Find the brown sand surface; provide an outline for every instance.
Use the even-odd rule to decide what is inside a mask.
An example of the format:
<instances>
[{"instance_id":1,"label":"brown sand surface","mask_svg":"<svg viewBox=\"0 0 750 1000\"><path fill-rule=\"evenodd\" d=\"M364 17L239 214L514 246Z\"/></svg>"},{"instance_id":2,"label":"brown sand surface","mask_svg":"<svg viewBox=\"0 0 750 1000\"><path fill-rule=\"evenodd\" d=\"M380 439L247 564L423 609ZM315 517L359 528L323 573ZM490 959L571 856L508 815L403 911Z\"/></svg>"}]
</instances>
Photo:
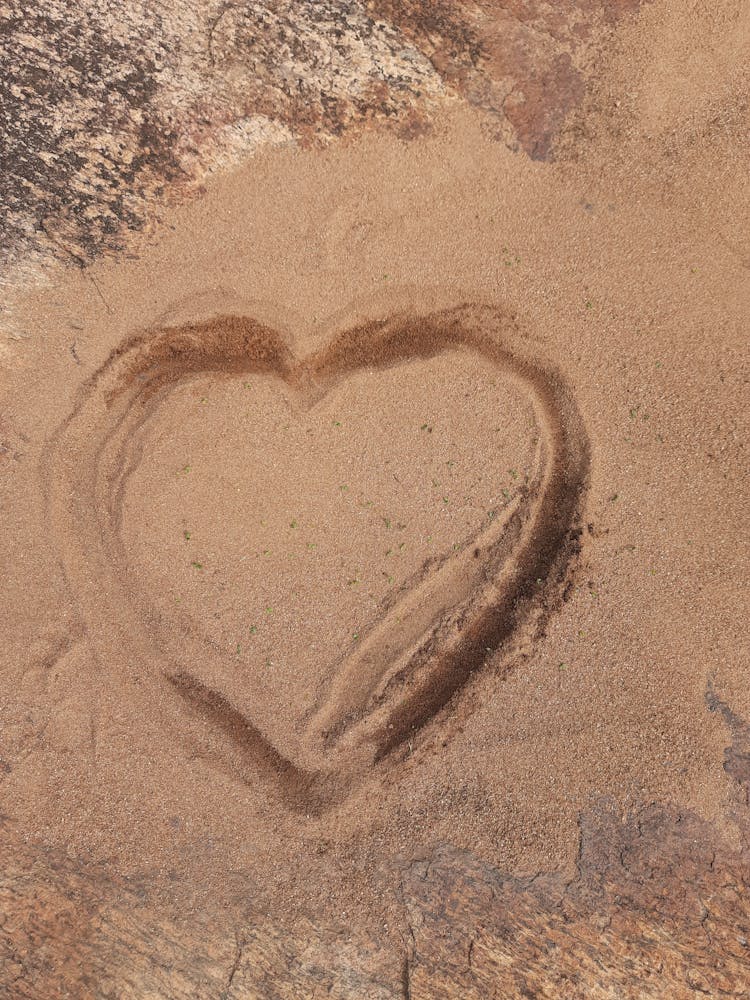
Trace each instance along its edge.
<instances>
[{"instance_id":1,"label":"brown sand surface","mask_svg":"<svg viewBox=\"0 0 750 1000\"><path fill-rule=\"evenodd\" d=\"M168 909L193 914L246 905L294 935L302 926L345 927L377 948L401 947L404 937L403 868L448 847L516 878L581 872L583 817L605 800L617 818L653 808L691 817L744 872L748 832L746 773L728 766L725 751L750 716L747 676L749 194L747 170L750 24L745 4L697 4L691 13L657 1L623 24L609 61L558 135L555 162L538 162L500 143L481 104L446 103L416 139L374 129L326 147L262 149L246 162L215 173L200 195L165 209L156 230L87 268L50 266L45 281L7 297L9 337L0 345L3 607L0 810L9 837L146 884ZM745 988L736 971L727 992Z\"/></svg>"}]
</instances>

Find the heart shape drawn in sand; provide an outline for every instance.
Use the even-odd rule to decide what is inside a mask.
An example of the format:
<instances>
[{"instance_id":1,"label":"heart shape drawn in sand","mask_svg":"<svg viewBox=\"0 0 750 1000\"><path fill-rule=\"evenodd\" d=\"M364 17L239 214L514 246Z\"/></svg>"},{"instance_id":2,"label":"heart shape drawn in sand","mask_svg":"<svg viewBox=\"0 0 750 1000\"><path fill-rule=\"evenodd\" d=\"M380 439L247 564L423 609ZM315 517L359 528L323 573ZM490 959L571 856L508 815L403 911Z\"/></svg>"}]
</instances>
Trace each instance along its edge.
<instances>
[{"instance_id":1,"label":"heart shape drawn in sand","mask_svg":"<svg viewBox=\"0 0 750 1000\"><path fill-rule=\"evenodd\" d=\"M584 427L569 386L558 370L541 361L507 315L486 306L466 306L425 315L400 315L351 328L314 355L297 360L282 335L247 317L229 316L157 330L124 343L84 387L73 412L53 438L43 458L49 509L67 573L101 666L146 676L155 697L180 715L187 729L198 720L214 737L206 755L244 781L269 780L290 807L317 813L335 804L377 767L399 760L399 751L430 723L445 722L457 698L491 654L500 652L509 660L522 633L533 634L564 597L572 562L579 550L581 513L588 482L589 449ZM495 491L503 500L478 518L466 514L463 531L450 546L447 526L437 552L427 549L401 572L379 571L393 586L386 593L370 589L371 616L328 657L319 676L309 681L289 666L287 682L306 687L294 726L275 725L273 714L254 712L253 700L266 681L253 642L229 646L215 621L234 621L232 591L218 571L184 555L184 590L198 594L191 614L170 611L157 585L166 549L151 544L150 512L161 504L158 524L164 524L179 474L190 475L190 465L170 470L169 492L145 502L136 489L146 467L181 435L179 401L197 406L200 380L210 378L220 393L247 389L258 419L282 405L297 436L297 479L302 480L306 440L313 451L322 426L340 426L329 411L333 400L361 377L398 382L402 413L409 411L408 378L433 377L418 367L440 360L442 379L463 371L467 414L486 372L504 383L517 411L528 410L534 459L515 489ZM236 522L248 529L240 536L255 539L266 520L251 523L255 511L290 515L261 474L264 450L254 439L256 470L239 491ZM356 542L362 524L367 545L392 526L389 517L365 494L335 517L356 516L341 537L328 534L334 567L337 545ZM383 456L384 444L369 455L366 432L353 444L362 474L374 471L373 497L379 476L403 482ZM238 549L237 563L256 590L273 585L262 557L271 551L252 545ZM408 439L434 459L437 436L425 423ZM330 510L332 485L307 476L305 493L318 491ZM289 467L283 436L269 441L265 453ZM282 555L303 560L304 549L288 531ZM237 447L221 450L217 441L220 468L211 472L218 482ZM321 617L313 614L304 624L312 648ZM231 535L231 507L218 517L219 534ZM196 544L182 522L171 529L181 544ZM172 423L161 426L161 452L154 445L155 423L171 412ZM434 477L437 493L424 504L452 501ZM371 437L388 427L388 413L378 413ZM490 457L498 444L489 426L483 446ZM407 544L400 540L378 557L389 557ZM291 577L312 573L299 561ZM212 508L209 479L202 508ZM278 482L296 482L293 467Z\"/></svg>"}]
</instances>

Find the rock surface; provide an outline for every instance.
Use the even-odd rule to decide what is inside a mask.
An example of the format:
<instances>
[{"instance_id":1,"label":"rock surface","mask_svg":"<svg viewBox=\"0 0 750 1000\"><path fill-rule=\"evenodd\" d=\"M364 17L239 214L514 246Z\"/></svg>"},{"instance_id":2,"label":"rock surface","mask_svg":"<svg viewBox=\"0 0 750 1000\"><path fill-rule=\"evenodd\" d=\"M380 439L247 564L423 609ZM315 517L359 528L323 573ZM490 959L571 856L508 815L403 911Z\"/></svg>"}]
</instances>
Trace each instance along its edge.
<instances>
[{"instance_id":1,"label":"rock surface","mask_svg":"<svg viewBox=\"0 0 750 1000\"><path fill-rule=\"evenodd\" d=\"M269 144L324 142L375 123L388 125L406 139L425 132L446 103L462 99L488 115L487 127L500 141L537 159L549 159L565 116L581 101L616 19L638 7L638 0L568 0L563 5L537 0L487 0L454 4L404 0L243 2L179 1L166 8L139 2L112 6L100 0L54 0L38 10L16 0L1 3L0 62L3 66L0 165L4 211L0 227L0 247L5 258L51 253L82 266L105 250L118 251L124 231L141 229L155 220L155 204L186 195L209 174Z\"/></svg>"}]
</instances>

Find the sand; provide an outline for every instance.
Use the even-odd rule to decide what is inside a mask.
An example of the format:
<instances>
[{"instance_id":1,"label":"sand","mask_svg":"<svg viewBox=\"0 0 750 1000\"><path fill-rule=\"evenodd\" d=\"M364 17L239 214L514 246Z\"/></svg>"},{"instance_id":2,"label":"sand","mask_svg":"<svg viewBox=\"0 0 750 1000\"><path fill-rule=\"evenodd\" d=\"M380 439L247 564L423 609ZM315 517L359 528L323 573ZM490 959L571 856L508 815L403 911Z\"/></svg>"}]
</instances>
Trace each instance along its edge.
<instances>
[{"instance_id":1,"label":"sand","mask_svg":"<svg viewBox=\"0 0 750 1000\"><path fill-rule=\"evenodd\" d=\"M705 4L696 20L655 3L622 29L620 50L560 139L557 163L539 163L496 142L478 108L446 106L430 133L407 141L378 129L324 148L269 149L211 179L200 196L165 210L153 236L133 237L130 253L50 273L47 284L14 297L13 322L24 338L5 342L2 357L3 628L0 808L13 835L150 882L165 898L198 908L243 896L277 921L346 922L387 938L400 912L394 891L400 864L448 843L517 876L576 868L580 815L604 797L623 813L653 804L691 811L712 824L721 843L739 845L733 784L724 767L727 726L705 703L709 686L743 718L750 717L746 670L748 283L746 120L737 112L748 78L735 70L748 46L747 17L725 33Z\"/></svg>"}]
</instances>

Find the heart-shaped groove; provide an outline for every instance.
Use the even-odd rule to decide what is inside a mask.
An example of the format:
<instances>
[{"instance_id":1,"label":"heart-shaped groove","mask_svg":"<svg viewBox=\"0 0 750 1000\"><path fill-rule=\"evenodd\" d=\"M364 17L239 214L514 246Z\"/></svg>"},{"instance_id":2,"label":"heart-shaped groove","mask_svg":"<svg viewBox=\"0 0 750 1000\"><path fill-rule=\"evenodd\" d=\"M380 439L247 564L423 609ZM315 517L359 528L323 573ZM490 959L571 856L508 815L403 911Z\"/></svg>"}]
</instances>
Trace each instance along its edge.
<instances>
[{"instance_id":1,"label":"heart-shaped groove","mask_svg":"<svg viewBox=\"0 0 750 1000\"><path fill-rule=\"evenodd\" d=\"M466 306L421 316L400 315L359 326L338 336L324 350L298 361L279 334L247 317L227 316L135 337L114 352L83 390L73 412L51 441L43 458L48 505L68 579L80 605L101 665L124 661L135 675L148 663L163 686L154 696L176 693L183 724L207 725L226 752L203 754L247 783L265 777L294 809L318 813L340 801L353 787L445 709L492 653L502 648L510 657L512 641L526 622L539 627L564 597L572 562L580 548L581 514L589 477L589 445L571 389L559 371L538 358L511 318L490 307ZM271 374L293 389L303 406L310 406L352 373L431 357L448 350L474 351L526 391L534 406L539 432L536 471L514 501L461 551L430 561L419 578L409 582L355 646L345 651L326 694L305 722L306 759L293 762L231 701L185 666L160 639L158 623L133 590L121 537L125 486L141 455L139 432L172 390L186 379L205 373ZM190 658L221 655L194 641Z\"/></svg>"}]
</instances>

